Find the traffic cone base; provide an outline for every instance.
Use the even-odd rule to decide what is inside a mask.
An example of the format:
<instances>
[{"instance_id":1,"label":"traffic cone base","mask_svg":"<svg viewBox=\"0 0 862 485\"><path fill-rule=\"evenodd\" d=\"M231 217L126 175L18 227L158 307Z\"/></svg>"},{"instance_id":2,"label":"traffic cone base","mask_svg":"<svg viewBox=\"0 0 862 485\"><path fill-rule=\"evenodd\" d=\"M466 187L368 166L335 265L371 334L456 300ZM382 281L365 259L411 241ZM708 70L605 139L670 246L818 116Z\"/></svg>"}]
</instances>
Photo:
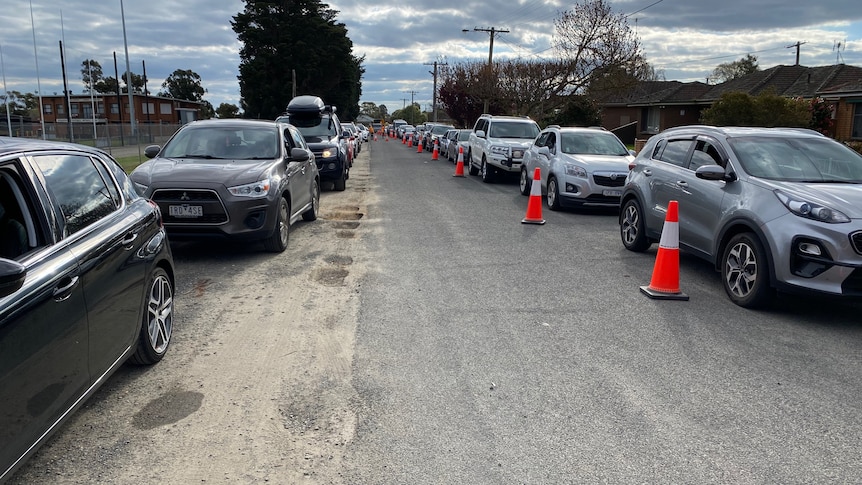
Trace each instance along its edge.
<instances>
[{"instance_id":1,"label":"traffic cone base","mask_svg":"<svg viewBox=\"0 0 862 485\"><path fill-rule=\"evenodd\" d=\"M674 200L669 202L652 276L649 286L640 286L640 291L652 299L662 299L687 301L690 297L680 291L679 278L679 251L678 202Z\"/></svg>"},{"instance_id":2,"label":"traffic cone base","mask_svg":"<svg viewBox=\"0 0 862 485\"><path fill-rule=\"evenodd\" d=\"M534 173L528 205L525 217L521 222L524 224L544 224L545 222L542 216L542 199L541 188L540 169L536 166Z\"/></svg>"},{"instance_id":3,"label":"traffic cone base","mask_svg":"<svg viewBox=\"0 0 862 485\"><path fill-rule=\"evenodd\" d=\"M455 177L465 177L464 169L463 152L463 147L459 146L459 151L457 160L456 165L455 173L452 175Z\"/></svg>"}]
</instances>

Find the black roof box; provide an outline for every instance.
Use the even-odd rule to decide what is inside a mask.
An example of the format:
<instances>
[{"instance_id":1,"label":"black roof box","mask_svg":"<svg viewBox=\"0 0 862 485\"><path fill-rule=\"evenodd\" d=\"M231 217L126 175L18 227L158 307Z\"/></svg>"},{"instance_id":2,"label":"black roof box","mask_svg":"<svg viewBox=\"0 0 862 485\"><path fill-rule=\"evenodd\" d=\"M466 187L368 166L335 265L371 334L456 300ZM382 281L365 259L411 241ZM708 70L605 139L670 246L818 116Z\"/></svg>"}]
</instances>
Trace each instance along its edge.
<instances>
[{"instance_id":1,"label":"black roof box","mask_svg":"<svg viewBox=\"0 0 862 485\"><path fill-rule=\"evenodd\" d=\"M287 109L287 114L300 115L319 115L328 112L335 112L335 107L329 105L325 105L320 97L309 95L295 96L288 104Z\"/></svg>"}]
</instances>

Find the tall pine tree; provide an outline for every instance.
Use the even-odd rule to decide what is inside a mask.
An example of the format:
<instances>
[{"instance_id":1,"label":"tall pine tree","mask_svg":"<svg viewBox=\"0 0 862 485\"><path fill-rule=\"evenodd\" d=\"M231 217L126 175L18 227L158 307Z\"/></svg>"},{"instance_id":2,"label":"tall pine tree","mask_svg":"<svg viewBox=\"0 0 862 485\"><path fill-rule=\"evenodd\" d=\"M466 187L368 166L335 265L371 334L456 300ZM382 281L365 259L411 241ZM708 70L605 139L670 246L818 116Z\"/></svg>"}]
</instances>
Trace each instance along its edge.
<instances>
[{"instance_id":1,"label":"tall pine tree","mask_svg":"<svg viewBox=\"0 0 862 485\"><path fill-rule=\"evenodd\" d=\"M361 65L364 59L352 55L353 43L347 36L346 25L336 22L337 12L318 0L245 0L245 9L232 18L232 27L242 45L240 53L239 80L242 110L246 118L273 119L283 112L291 98L293 90L293 70L296 74L296 95L319 95L325 103L335 105L341 119L352 119L359 113L360 81L364 69Z\"/></svg>"}]
</instances>

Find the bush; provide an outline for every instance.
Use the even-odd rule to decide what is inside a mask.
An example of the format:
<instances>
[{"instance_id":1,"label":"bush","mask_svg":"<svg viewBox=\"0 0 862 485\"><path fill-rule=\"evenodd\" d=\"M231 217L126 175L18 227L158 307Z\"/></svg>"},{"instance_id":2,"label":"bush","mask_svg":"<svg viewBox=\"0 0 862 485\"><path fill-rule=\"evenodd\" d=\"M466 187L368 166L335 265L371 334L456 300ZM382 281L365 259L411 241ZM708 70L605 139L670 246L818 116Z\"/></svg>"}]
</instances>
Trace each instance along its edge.
<instances>
[{"instance_id":1,"label":"bush","mask_svg":"<svg viewBox=\"0 0 862 485\"><path fill-rule=\"evenodd\" d=\"M748 126L771 127L808 127L811 123L811 114L808 103L800 99L792 99L777 95L774 91L768 90L754 97L742 92L732 92L726 93L709 108L702 112L701 119L702 123L720 126Z\"/></svg>"}]
</instances>

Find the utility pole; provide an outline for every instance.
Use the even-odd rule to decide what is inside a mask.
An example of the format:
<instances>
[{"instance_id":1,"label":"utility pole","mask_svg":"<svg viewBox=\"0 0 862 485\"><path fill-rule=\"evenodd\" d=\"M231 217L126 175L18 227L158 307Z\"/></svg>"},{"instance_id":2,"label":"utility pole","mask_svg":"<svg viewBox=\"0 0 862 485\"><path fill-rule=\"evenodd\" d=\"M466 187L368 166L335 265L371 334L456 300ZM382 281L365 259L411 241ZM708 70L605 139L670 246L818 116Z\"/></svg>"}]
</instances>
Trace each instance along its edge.
<instances>
[{"instance_id":1,"label":"utility pole","mask_svg":"<svg viewBox=\"0 0 862 485\"><path fill-rule=\"evenodd\" d=\"M788 46L785 47L788 48L796 47L796 54L795 65L799 66L800 60L800 46L808 42L799 42L799 40L796 44L792 44Z\"/></svg>"},{"instance_id":2,"label":"utility pole","mask_svg":"<svg viewBox=\"0 0 862 485\"><path fill-rule=\"evenodd\" d=\"M414 119L414 110L415 112L414 105L414 98L415 94L419 94L417 92L413 91L409 91L404 93L406 93L412 94L411 95L411 113L410 118L411 116L410 124L415 126Z\"/></svg>"},{"instance_id":3,"label":"utility pole","mask_svg":"<svg viewBox=\"0 0 862 485\"><path fill-rule=\"evenodd\" d=\"M434 65L434 71L429 71L429 73L433 75L433 86L432 101L433 121L437 123L437 84L438 66L444 66L449 64L444 63L440 64L436 61L432 63L424 63L424 65Z\"/></svg>"},{"instance_id":4,"label":"utility pole","mask_svg":"<svg viewBox=\"0 0 862 485\"><path fill-rule=\"evenodd\" d=\"M494 27L488 28L482 28L474 27L472 31L483 32L488 32L490 35L490 40L488 62L489 73L493 72L492 69L492 58L493 54L494 38L497 33L507 33L511 31L499 29ZM488 113L489 100L486 98L484 102L483 113ZM468 32L468 29L462 29L462 32Z\"/></svg>"}]
</instances>

